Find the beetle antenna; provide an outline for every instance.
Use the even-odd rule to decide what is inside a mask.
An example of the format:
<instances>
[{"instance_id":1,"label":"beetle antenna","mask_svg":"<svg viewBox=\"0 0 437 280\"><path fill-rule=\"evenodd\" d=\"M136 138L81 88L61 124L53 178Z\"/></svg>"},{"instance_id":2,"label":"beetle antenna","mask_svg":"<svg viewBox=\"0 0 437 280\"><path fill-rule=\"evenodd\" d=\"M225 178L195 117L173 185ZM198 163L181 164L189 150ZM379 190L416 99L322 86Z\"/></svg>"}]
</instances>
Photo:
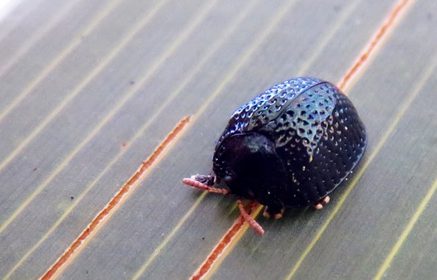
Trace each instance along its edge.
<instances>
[{"instance_id":1,"label":"beetle antenna","mask_svg":"<svg viewBox=\"0 0 437 280\"><path fill-rule=\"evenodd\" d=\"M255 221L253 217L249 215L245 209L241 200L237 200L237 204L240 211L240 213L244 220L254 229L257 234L262 235L264 234L264 230L260 224L259 223Z\"/></svg>"},{"instance_id":2,"label":"beetle antenna","mask_svg":"<svg viewBox=\"0 0 437 280\"><path fill-rule=\"evenodd\" d=\"M216 193L225 195L229 193L229 190L224 188L219 188L213 187L202 182L197 179L197 178L201 177L205 177L207 176L199 175L195 175L190 178L184 178L182 181L183 183L187 185L195 188L213 193Z\"/></svg>"}]
</instances>

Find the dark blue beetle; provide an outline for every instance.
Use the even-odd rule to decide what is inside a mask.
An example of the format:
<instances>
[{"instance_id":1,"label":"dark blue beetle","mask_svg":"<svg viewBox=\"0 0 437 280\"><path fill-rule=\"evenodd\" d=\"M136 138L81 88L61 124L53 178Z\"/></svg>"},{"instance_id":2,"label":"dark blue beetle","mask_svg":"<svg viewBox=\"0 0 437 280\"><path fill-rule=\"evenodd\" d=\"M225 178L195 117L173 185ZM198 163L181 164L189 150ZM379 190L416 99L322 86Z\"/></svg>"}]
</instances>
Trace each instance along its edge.
<instances>
[{"instance_id":1,"label":"dark blue beetle","mask_svg":"<svg viewBox=\"0 0 437 280\"><path fill-rule=\"evenodd\" d=\"M336 87L328 82L313 77L299 77L275 85L239 108L234 112L216 146L213 161L213 170L215 175L196 175L182 181L188 185L212 192L225 194L232 193L240 197L256 201L266 206L264 213L266 217L281 218L285 207L305 207L313 204L316 209L322 209L329 201L329 193L339 186L352 172L362 157L367 143L365 128L350 100ZM263 230L246 212L239 200L239 207L242 214L257 231L262 234Z\"/></svg>"}]
</instances>

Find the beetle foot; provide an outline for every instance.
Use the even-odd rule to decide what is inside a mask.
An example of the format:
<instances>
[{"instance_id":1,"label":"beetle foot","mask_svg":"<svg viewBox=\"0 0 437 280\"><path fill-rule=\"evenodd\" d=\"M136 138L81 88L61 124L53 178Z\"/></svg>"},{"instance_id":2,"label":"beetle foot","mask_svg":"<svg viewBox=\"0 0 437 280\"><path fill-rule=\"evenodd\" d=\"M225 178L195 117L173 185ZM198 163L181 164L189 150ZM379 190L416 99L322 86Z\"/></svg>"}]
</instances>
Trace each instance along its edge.
<instances>
[{"instance_id":1,"label":"beetle foot","mask_svg":"<svg viewBox=\"0 0 437 280\"><path fill-rule=\"evenodd\" d=\"M315 204L313 206L316 210L320 210L324 208L324 206L326 206L330 201L330 197L328 196L326 196L324 197Z\"/></svg>"},{"instance_id":2,"label":"beetle foot","mask_svg":"<svg viewBox=\"0 0 437 280\"><path fill-rule=\"evenodd\" d=\"M263 212L263 216L268 219L270 219L270 215L267 210L267 208L265 208Z\"/></svg>"},{"instance_id":3,"label":"beetle foot","mask_svg":"<svg viewBox=\"0 0 437 280\"><path fill-rule=\"evenodd\" d=\"M280 212L274 213L273 216L274 219L277 220L282 218L283 216L283 214L285 210L285 208L281 208L283 209L280 209ZM264 209L263 216L268 219L272 217L271 216L272 213L269 212L269 210L268 206Z\"/></svg>"},{"instance_id":4,"label":"beetle foot","mask_svg":"<svg viewBox=\"0 0 437 280\"><path fill-rule=\"evenodd\" d=\"M257 234L262 235L264 234L264 230L261 225L257 222L255 221L253 217L249 215L245 209L241 200L238 200L237 203L241 215L246 222L254 229Z\"/></svg>"}]
</instances>

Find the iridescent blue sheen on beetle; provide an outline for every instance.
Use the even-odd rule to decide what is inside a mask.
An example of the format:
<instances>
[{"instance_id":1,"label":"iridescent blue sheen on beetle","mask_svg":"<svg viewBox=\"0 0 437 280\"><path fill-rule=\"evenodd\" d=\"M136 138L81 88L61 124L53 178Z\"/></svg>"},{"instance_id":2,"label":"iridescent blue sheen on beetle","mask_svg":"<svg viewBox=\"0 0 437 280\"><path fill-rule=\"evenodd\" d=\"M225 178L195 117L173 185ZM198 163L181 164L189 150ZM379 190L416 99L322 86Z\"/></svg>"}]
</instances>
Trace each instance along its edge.
<instances>
[{"instance_id":1,"label":"iridescent blue sheen on beetle","mask_svg":"<svg viewBox=\"0 0 437 280\"><path fill-rule=\"evenodd\" d=\"M265 205L274 213L285 207L304 207L315 203L331 192L345 180L363 156L366 144L366 134L364 126L350 100L331 83L314 78L304 77L289 80L274 86L237 109L233 114L217 145L213 160L213 170L218 179L224 179L231 192L246 198L253 199Z\"/></svg>"}]
</instances>

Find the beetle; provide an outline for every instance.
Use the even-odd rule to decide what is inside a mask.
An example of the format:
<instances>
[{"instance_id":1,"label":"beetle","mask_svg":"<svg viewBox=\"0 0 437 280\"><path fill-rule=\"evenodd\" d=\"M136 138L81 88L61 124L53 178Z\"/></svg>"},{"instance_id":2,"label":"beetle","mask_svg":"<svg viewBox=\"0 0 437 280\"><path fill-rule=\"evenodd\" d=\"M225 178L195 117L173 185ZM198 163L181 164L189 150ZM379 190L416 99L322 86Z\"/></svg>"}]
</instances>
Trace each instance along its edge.
<instances>
[{"instance_id":1,"label":"beetle","mask_svg":"<svg viewBox=\"0 0 437 280\"><path fill-rule=\"evenodd\" d=\"M234 194L241 198L252 200L265 206L264 217L281 218L286 207L299 208L313 205L317 209L322 209L330 200L329 194L348 179L363 156L367 145L366 130L352 102L334 85L326 81L312 77L298 77L276 84L237 109L232 115L224 131L217 142L213 158L213 175L196 175L182 180L186 185L211 192L223 194ZM239 199L238 206L243 217L259 234L263 234L263 229L246 211Z\"/></svg>"}]
</instances>

